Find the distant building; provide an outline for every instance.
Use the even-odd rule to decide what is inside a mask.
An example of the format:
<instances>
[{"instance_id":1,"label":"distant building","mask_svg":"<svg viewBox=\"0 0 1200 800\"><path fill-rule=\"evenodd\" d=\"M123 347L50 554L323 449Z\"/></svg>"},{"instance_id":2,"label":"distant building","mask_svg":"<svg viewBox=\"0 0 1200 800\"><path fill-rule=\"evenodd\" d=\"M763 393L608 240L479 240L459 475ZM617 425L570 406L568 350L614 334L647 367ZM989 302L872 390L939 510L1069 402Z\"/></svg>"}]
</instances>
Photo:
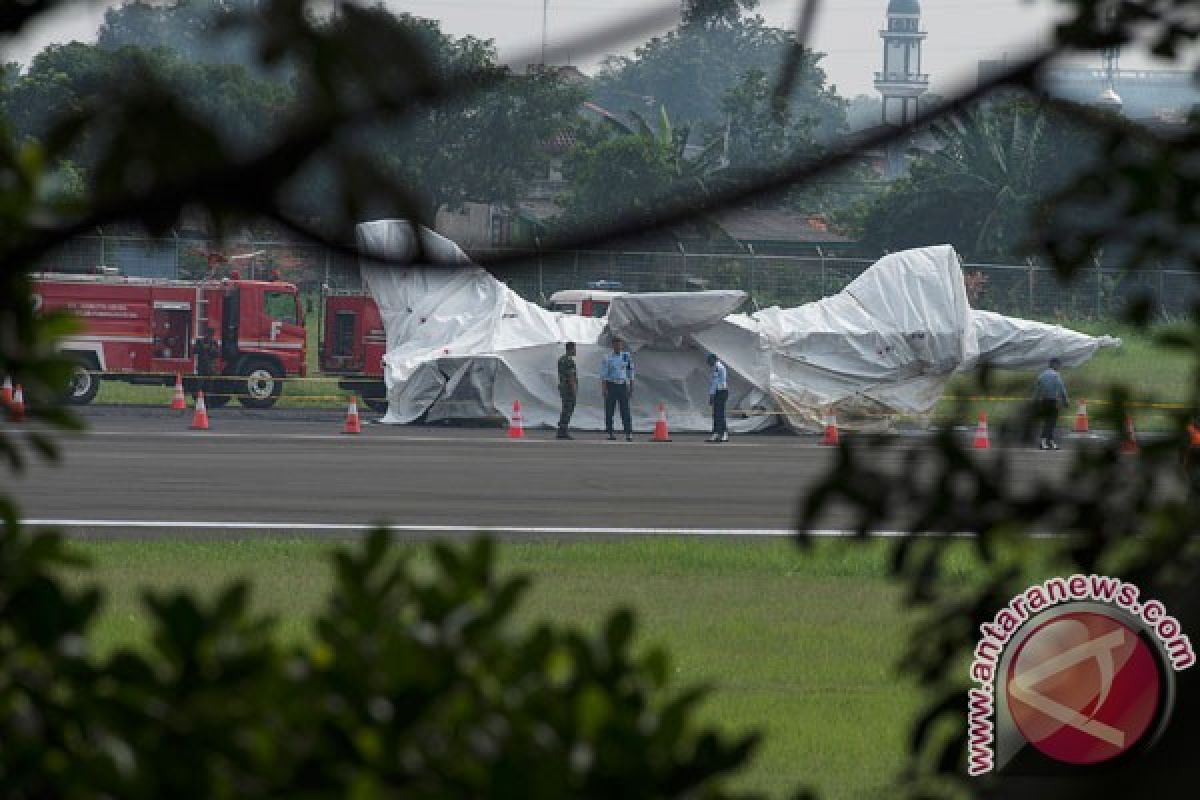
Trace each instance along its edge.
<instances>
[{"instance_id":1,"label":"distant building","mask_svg":"<svg viewBox=\"0 0 1200 800\"><path fill-rule=\"evenodd\" d=\"M781 255L792 256L841 253L855 245L854 240L832 231L823 216L787 210L736 209L721 213L716 220L723 232L739 245L758 255Z\"/></svg>"},{"instance_id":2,"label":"distant building","mask_svg":"<svg viewBox=\"0 0 1200 800\"><path fill-rule=\"evenodd\" d=\"M1084 104L1092 104L1119 109L1124 115L1133 119L1175 119L1191 110L1200 103L1200 90L1193 81L1194 75L1189 70L1141 69L1114 69L1110 78L1106 66L1065 65L1046 70L1043 77L1047 90L1061 98ZM1007 60L987 60L978 62L978 76L981 83L992 78L1008 66Z\"/></svg>"}]
</instances>

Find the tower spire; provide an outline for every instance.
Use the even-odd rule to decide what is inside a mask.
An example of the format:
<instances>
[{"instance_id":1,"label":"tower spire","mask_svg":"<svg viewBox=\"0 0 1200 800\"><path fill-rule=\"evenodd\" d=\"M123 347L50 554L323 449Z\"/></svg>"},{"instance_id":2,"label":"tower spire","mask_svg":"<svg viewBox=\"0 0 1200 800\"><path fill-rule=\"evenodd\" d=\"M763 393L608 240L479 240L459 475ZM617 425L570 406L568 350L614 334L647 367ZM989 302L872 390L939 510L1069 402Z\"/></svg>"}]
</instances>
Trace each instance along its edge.
<instances>
[{"instance_id":1,"label":"tower spire","mask_svg":"<svg viewBox=\"0 0 1200 800\"><path fill-rule=\"evenodd\" d=\"M920 30L920 0L890 0L887 9L886 28L879 33L883 42L883 70L875 74L875 88L881 93L883 101L882 122L886 125L903 125L915 120L919 110L919 97L928 90L929 76L922 71L922 44L928 33Z\"/></svg>"}]
</instances>

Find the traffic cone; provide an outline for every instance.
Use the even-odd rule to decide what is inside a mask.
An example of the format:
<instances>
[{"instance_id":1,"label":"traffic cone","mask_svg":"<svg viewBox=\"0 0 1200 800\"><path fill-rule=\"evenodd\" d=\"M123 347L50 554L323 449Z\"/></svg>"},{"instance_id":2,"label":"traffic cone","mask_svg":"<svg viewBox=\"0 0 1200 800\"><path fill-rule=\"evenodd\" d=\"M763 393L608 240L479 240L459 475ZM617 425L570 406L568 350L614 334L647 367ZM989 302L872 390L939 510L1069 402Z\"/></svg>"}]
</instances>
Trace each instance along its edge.
<instances>
[{"instance_id":1,"label":"traffic cone","mask_svg":"<svg viewBox=\"0 0 1200 800\"><path fill-rule=\"evenodd\" d=\"M836 420L836 415L831 413L825 416L824 435L820 443L821 446L838 446L840 439L838 428Z\"/></svg>"},{"instance_id":2,"label":"traffic cone","mask_svg":"<svg viewBox=\"0 0 1200 800\"><path fill-rule=\"evenodd\" d=\"M1089 432L1089 423L1085 399L1081 399L1077 412L1074 425L1074 432L1079 433L1085 433Z\"/></svg>"},{"instance_id":3,"label":"traffic cone","mask_svg":"<svg viewBox=\"0 0 1200 800\"><path fill-rule=\"evenodd\" d=\"M25 408L22 385L17 384L9 406L10 416L13 422L21 422L24 418L25 412Z\"/></svg>"},{"instance_id":4,"label":"traffic cone","mask_svg":"<svg viewBox=\"0 0 1200 800\"><path fill-rule=\"evenodd\" d=\"M0 387L0 405L8 406L12 402L13 394L13 385L10 377L6 376L3 381L2 387Z\"/></svg>"},{"instance_id":5,"label":"traffic cone","mask_svg":"<svg viewBox=\"0 0 1200 800\"><path fill-rule=\"evenodd\" d=\"M357 398L353 395L350 399L344 426L343 431L344 434L357 434L361 433L361 427L357 404Z\"/></svg>"},{"instance_id":6,"label":"traffic cone","mask_svg":"<svg viewBox=\"0 0 1200 800\"><path fill-rule=\"evenodd\" d=\"M520 439L524 438L524 431L522 421L520 401L516 400L513 404L513 411L508 430L508 438L513 439Z\"/></svg>"},{"instance_id":7,"label":"traffic cone","mask_svg":"<svg viewBox=\"0 0 1200 800\"><path fill-rule=\"evenodd\" d=\"M985 412L980 414L973 443L973 448L979 450L986 450L990 449L990 438L989 434L987 414Z\"/></svg>"},{"instance_id":8,"label":"traffic cone","mask_svg":"<svg viewBox=\"0 0 1200 800\"><path fill-rule=\"evenodd\" d=\"M192 422L190 428L194 430L209 430L209 420L204 398L204 391L198 391L196 398L195 408Z\"/></svg>"},{"instance_id":9,"label":"traffic cone","mask_svg":"<svg viewBox=\"0 0 1200 800\"><path fill-rule=\"evenodd\" d=\"M177 372L173 396L170 405L170 409L180 411L186 410L186 401L180 373Z\"/></svg>"},{"instance_id":10,"label":"traffic cone","mask_svg":"<svg viewBox=\"0 0 1200 800\"><path fill-rule=\"evenodd\" d=\"M655 426L651 441L656 442L671 442L669 433L665 409L665 406L661 401L658 408L659 414Z\"/></svg>"},{"instance_id":11,"label":"traffic cone","mask_svg":"<svg viewBox=\"0 0 1200 800\"><path fill-rule=\"evenodd\" d=\"M1127 415L1125 419L1125 428L1120 447L1120 453L1124 455L1136 455L1139 451L1139 446L1137 440L1132 416Z\"/></svg>"}]
</instances>

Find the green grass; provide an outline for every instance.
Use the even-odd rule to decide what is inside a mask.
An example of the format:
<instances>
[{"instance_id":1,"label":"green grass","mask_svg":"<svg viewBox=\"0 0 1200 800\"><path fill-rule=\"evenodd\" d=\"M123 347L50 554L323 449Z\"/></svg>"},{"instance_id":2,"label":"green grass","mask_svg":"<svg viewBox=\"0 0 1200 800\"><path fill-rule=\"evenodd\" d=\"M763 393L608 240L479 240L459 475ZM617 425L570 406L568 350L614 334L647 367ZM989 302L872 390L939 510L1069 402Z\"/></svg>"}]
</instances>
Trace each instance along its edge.
<instances>
[{"instance_id":1,"label":"green grass","mask_svg":"<svg viewBox=\"0 0 1200 800\"><path fill-rule=\"evenodd\" d=\"M1110 387L1115 384L1127 387L1132 393L1135 420L1138 430L1165 429L1173 425L1170 408L1154 407L1176 405L1188 402L1190 386L1194 385L1196 365L1194 355L1164 348L1154 342L1154 333L1148 334L1118 324L1080 323L1066 326L1092 335L1109 334L1123 339L1122 347L1101 350L1082 367L1062 370L1073 404L1062 417L1061 424L1070 425L1074 418L1077 401L1087 399L1092 427L1115 428L1114 422L1103 419ZM978 374L963 374L952 380L939 406L937 418L948 421L954 415L956 394L972 397L988 397L967 403L966 420L973 420L982 411L995 421L1023 413L1026 409L1025 401L1031 394L1036 371L1022 372L996 372L992 375L993 384L986 392L980 387Z\"/></svg>"},{"instance_id":2,"label":"green grass","mask_svg":"<svg viewBox=\"0 0 1200 800\"><path fill-rule=\"evenodd\" d=\"M810 555L787 542L653 539L594 542L504 544L500 549L503 568L531 574L536 580L520 614L524 622L546 619L593 628L613 607L630 606L640 614L642 644L663 644L671 654L676 686L699 683L713 685L714 693L702 708L702 719L731 731L762 730L767 739L739 786L781 795L806 782L831 799L882 796L902 763L910 718L921 700L915 688L896 674L907 625L898 589L885 578L886 550L883 544L819 543ZM282 636L294 641L307 635L306 621L330 587L324 556L331 545L311 540L198 541L186 540L83 542L76 545L94 560L99 581L109 592L109 604L92 637L99 651L144 642L147 628L137 600L141 587L190 588L206 594L233 577L253 577L257 605L280 616Z\"/></svg>"}]
</instances>

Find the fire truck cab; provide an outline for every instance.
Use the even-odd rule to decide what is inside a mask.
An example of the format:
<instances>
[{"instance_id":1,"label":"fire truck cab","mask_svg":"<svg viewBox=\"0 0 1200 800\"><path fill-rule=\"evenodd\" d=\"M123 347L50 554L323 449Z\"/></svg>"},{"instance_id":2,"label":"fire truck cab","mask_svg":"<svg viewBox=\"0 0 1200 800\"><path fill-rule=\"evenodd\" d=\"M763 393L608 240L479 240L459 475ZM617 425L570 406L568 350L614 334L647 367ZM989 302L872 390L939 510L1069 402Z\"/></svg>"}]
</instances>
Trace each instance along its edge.
<instances>
[{"instance_id":1,"label":"fire truck cab","mask_svg":"<svg viewBox=\"0 0 1200 800\"><path fill-rule=\"evenodd\" d=\"M322 292L320 329L319 360L322 373L339 377L338 387L362 397L368 407L381 413L387 410L387 404L382 361L387 349L386 333L378 307L369 293L362 289L346 290L325 287ZM550 310L599 318L606 316L612 299L626 292L616 291L620 284L608 281L598 281L589 289L560 291L550 297Z\"/></svg>"},{"instance_id":2,"label":"fire truck cab","mask_svg":"<svg viewBox=\"0 0 1200 800\"><path fill-rule=\"evenodd\" d=\"M322 291L319 352L321 372L339 377L339 388L362 397L367 406L377 412L386 411L387 404L382 361L387 345L385 330L379 310L372 297L363 290L344 290L325 287Z\"/></svg>"},{"instance_id":3,"label":"fire truck cab","mask_svg":"<svg viewBox=\"0 0 1200 800\"><path fill-rule=\"evenodd\" d=\"M304 376L306 344L303 313L295 285L281 282L228 279L193 282L104 275L50 274L33 275L35 309L41 311L66 310L82 322L81 330L60 342L59 349L77 364L66 398L72 404L86 404L95 397L102 379L139 384L172 385L176 374L185 375L184 387L194 391L198 383L195 343L209 331L221 350L215 369L222 378L208 379L209 405L221 405L234 395L244 407L263 408L272 407L282 392L282 377Z\"/></svg>"}]
</instances>

